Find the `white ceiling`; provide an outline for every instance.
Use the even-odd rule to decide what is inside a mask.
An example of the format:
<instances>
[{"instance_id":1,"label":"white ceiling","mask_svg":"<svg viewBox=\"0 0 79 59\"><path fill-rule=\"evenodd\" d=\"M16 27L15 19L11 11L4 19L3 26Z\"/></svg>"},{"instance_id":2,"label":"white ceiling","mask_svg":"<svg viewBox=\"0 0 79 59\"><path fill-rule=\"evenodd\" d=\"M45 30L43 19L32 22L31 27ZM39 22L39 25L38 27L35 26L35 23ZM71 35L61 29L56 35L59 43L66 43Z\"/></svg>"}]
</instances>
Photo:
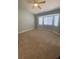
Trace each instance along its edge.
<instances>
[{"instance_id":1,"label":"white ceiling","mask_svg":"<svg viewBox=\"0 0 79 59\"><path fill-rule=\"evenodd\" d=\"M19 6L19 8L24 8L35 14L48 11L55 9L55 8L59 8L60 6L60 0L44 0L47 2L44 4L40 4L40 5L42 9L36 8L32 9L33 4L28 3L27 0L19 0L19 4L18 2Z\"/></svg>"}]
</instances>

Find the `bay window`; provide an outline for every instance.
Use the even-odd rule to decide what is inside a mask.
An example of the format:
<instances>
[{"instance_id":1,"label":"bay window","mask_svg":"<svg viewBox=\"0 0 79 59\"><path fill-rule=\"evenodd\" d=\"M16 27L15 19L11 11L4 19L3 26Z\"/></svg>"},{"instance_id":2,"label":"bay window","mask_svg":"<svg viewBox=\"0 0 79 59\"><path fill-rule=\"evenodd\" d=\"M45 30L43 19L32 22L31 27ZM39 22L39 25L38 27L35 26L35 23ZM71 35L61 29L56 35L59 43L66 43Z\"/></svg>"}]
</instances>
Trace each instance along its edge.
<instances>
[{"instance_id":1,"label":"bay window","mask_svg":"<svg viewBox=\"0 0 79 59\"><path fill-rule=\"evenodd\" d=\"M51 14L53 15L48 15L40 16L38 20L38 25L44 25L53 26L57 27L59 24L59 14Z\"/></svg>"}]
</instances>

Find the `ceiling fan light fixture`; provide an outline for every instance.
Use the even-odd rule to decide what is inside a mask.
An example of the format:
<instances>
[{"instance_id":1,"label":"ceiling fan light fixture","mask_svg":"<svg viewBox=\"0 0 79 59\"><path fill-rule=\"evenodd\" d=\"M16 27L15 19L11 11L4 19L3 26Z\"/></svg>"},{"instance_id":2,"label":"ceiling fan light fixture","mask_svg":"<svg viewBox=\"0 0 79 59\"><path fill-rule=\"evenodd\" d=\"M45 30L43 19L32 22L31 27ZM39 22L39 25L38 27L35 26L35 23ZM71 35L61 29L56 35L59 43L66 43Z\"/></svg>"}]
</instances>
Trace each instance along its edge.
<instances>
[{"instance_id":1,"label":"ceiling fan light fixture","mask_svg":"<svg viewBox=\"0 0 79 59\"><path fill-rule=\"evenodd\" d=\"M32 4L33 7L31 8L37 7L41 9L40 3L41 4L47 3L45 2L47 1L39 0L29 0L31 1L27 1Z\"/></svg>"},{"instance_id":2,"label":"ceiling fan light fixture","mask_svg":"<svg viewBox=\"0 0 79 59\"><path fill-rule=\"evenodd\" d=\"M39 5L36 3L34 3L34 6L37 7Z\"/></svg>"}]
</instances>

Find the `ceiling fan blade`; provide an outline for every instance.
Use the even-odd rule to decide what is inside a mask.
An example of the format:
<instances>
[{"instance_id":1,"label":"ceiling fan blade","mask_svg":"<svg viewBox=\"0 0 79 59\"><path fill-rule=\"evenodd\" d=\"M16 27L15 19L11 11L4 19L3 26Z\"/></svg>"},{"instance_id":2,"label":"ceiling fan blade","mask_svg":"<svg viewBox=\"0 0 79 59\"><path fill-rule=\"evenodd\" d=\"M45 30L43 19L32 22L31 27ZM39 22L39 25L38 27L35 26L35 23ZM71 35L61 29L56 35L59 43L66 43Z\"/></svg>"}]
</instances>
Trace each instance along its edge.
<instances>
[{"instance_id":1,"label":"ceiling fan blade","mask_svg":"<svg viewBox=\"0 0 79 59\"><path fill-rule=\"evenodd\" d=\"M46 1L41 1L43 2L38 2L39 4L46 3Z\"/></svg>"},{"instance_id":2,"label":"ceiling fan blade","mask_svg":"<svg viewBox=\"0 0 79 59\"><path fill-rule=\"evenodd\" d=\"M34 3L34 1L30 0L26 1L29 3Z\"/></svg>"},{"instance_id":3,"label":"ceiling fan blade","mask_svg":"<svg viewBox=\"0 0 79 59\"><path fill-rule=\"evenodd\" d=\"M34 0L34 3L37 3L37 0Z\"/></svg>"},{"instance_id":4,"label":"ceiling fan blade","mask_svg":"<svg viewBox=\"0 0 79 59\"><path fill-rule=\"evenodd\" d=\"M39 9L43 9L39 6L38 7Z\"/></svg>"}]
</instances>

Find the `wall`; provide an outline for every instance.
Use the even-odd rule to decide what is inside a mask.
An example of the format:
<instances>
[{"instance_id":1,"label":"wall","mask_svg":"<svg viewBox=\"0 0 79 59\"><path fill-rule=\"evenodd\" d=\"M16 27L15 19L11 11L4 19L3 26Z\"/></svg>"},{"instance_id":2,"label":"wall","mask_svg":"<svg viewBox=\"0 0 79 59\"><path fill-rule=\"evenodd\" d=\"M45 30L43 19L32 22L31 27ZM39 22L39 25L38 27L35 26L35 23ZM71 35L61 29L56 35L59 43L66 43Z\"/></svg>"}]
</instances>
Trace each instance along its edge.
<instances>
[{"instance_id":1,"label":"wall","mask_svg":"<svg viewBox=\"0 0 79 59\"><path fill-rule=\"evenodd\" d=\"M18 12L18 29L19 33L26 31L32 30L34 27L34 15L28 11L24 9L19 9Z\"/></svg>"},{"instance_id":2,"label":"wall","mask_svg":"<svg viewBox=\"0 0 79 59\"><path fill-rule=\"evenodd\" d=\"M53 14L59 13L60 15L60 8L57 8L57 9L46 12L41 13L37 14L35 14L35 28L37 28L38 20L39 15L40 16ZM59 23L58 27L56 27L52 26L52 30L58 32L59 34L60 30L60 21L59 19Z\"/></svg>"},{"instance_id":3,"label":"wall","mask_svg":"<svg viewBox=\"0 0 79 59\"><path fill-rule=\"evenodd\" d=\"M60 8L56 8L56 9L46 12L43 12L35 15L39 16L52 14L60 13Z\"/></svg>"},{"instance_id":4,"label":"wall","mask_svg":"<svg viewBox=\"0 0 79 59\"><path fill-rule=\"evenodd\" d=\"M27 10L25 1L23 0L18 0L18 32L20 33L31 30L34 28L34 15L28 10Z\"/></svg>"}]
</instances>

